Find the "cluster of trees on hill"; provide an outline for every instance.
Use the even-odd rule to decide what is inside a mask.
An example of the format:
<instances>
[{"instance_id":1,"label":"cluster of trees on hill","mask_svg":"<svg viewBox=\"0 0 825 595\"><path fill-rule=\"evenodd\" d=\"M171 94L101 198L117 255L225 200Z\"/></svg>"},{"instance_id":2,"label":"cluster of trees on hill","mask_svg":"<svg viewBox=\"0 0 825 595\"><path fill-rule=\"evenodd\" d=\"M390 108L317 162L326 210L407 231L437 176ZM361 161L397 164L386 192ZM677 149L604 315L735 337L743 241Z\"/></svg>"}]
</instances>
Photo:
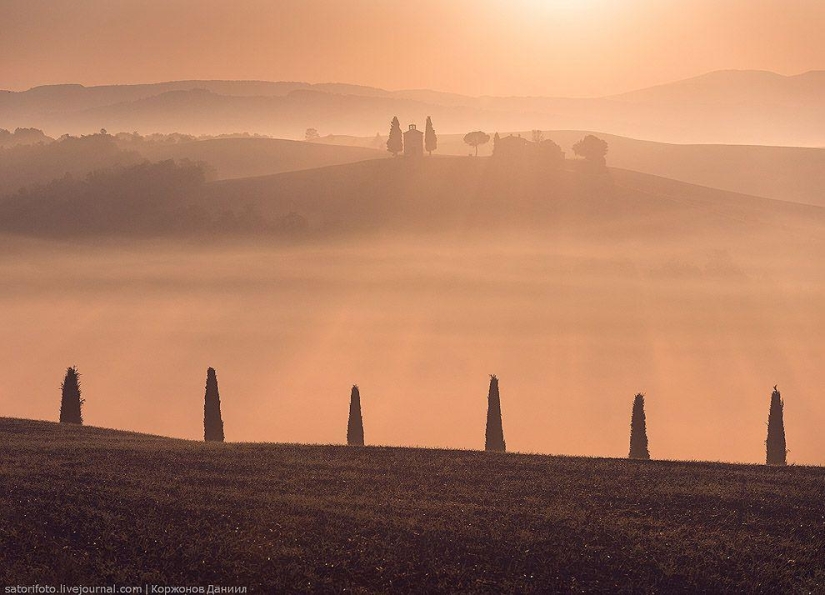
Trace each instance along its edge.
<instances>
[{"instance_id":1,"label":"cluster of trees on hill","mask_svg":"<svg viewBox=\"0 0 825 595\"><path fill-rule=\"evenodd\" d=\"M217 211L198 200L206 178L206 167L201 163L166 161L152 163L147 161L129 166L119 166L95 171L80 179L68 175L47 184L23 189L0 200L0 231L56 237L71 237L83 235L118 235L127 234L147 236L208 232L212 233L293 232L306 228L306 220L294 213L274 221L266 219L250 206Z\"/></svg>"},{"instance_id":2,"label":"cluster of trees on hill","mask_svg":"<svg viewBox=\"0 0 825 595\"><path fill-rule=\"evenodd\" d=\"M34 128L18 128L11 132L9 130L0 128L0 148L5 148L23 145L35 145L35 144L52 142L53 139L44 134L42 130Z\"/></svg>"},{"instance_id":3,"label":"cluster of trees on hill","mask_svg":"<svg viewBox=\"0 0 825 595\"><path fill-rule=\"evenodd\" d=\"M787 454L783 415L784 403L775 385L771 397L766 446L766 465L785 465ZM208 367L204 400L204 440L208 442L223 442L225 438L216 369ZM506 452L506 443L504 437L499 382L496 375L491 375L487 400L487 417L485 433L485 451ZM83 424L81 408L84 401L81 396L79 374L76 367L68 367L61 389L60 423ZM647 431L644 394L636 393L632 405L629 459L650 460ZM350 403L345 443L350 446L365 446L360 388L353 384L350 395Z\"/></svg>"},{"instance_id":4,"label":"cluster of trees on hill","mask_svg":"<svg viewBox=\"0 0 825 595\"><path fill-rule=\"evenodd\" d=\"M273 136L255 133L253 134L247 132L237 133L230 133L215 135L196 135L177 133L155 133L142 135L137 132L120 132L112 135L120 144L129 143L133 143L138 145L147 143L158 144L175 144L189 142L219 139L269 139ZM100 131L105 134L105 130Z\"/></svg>"},{"instance_id":5,"label":"cluster of trees on hill","mask_svg":"<svg viewBox=\"0 0 825 595\"><path fill-rule=\"evenodd\" d=\"M26 144L19 144L0 150L0 196L16 191L21 187L47 183L68 173L73 176L81 176L98 169L136 164L144 160L138 152L121 148L115 138L107 134L100 133L78 137L64 136L55 141Z\"/></svg>"},{"instance_id":6,"label":"cluster of trees on hill","mask_svg":"<svg viewBox=\"0 0 825 595\"><path fill-rule=\"evenodd\" d=\"M555 164L563 163L565 155L561 147L551 139L545 138L542 130L533 130L530 139L524 138L521 134L501 136L497 131L493 137L493 156L500 159L524 161L536 160L544 163ZM607 142L593 135L587 135L572 146L574 154L584 159L586 163L602 168L606 166ZM478 157L478 148L490 142L491 138L486 132L480 130L467 133L464 137L464 142L475 150L474 154Z\"/></svg>"},{"instance_id":7,"label":"cluster of trees on hill","mask_svg":"<svg viewBox=\"0 0 825 595\"><path fill-rule=\"evenodd\" d=\"M415 152L405 151L405 145L404 134L401 129L400 123L397 116L391 120L389 135L386 143L387 151L396 157L403 152L407 155ZM437 150L438 142L437 136L430 115L426 120L422 149L431 156L433 151Z\"/></svg>"}]
</instances>

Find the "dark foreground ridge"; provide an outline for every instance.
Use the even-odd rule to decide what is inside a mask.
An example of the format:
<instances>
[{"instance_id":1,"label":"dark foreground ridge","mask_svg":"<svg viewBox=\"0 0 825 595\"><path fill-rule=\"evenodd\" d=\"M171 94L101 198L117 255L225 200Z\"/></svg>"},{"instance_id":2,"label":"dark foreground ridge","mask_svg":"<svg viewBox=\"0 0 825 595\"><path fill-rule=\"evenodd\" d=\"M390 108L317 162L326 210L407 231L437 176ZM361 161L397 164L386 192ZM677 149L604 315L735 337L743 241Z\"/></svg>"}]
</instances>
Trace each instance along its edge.
<instances>
[{"instance_id":1,"label":"dark foreground ridge","mask_svg":"<svg viewBox=\"0 0 825 595\"><path fill-rule=\"evenodd\" d=\"M86 584L248 585L251 592L300 591L657 591L822 592L825 586L825 468L638 461L397 448L203 443L54 423L0 418L0 584L49 583Z\"/></svg>"}]
</instances>

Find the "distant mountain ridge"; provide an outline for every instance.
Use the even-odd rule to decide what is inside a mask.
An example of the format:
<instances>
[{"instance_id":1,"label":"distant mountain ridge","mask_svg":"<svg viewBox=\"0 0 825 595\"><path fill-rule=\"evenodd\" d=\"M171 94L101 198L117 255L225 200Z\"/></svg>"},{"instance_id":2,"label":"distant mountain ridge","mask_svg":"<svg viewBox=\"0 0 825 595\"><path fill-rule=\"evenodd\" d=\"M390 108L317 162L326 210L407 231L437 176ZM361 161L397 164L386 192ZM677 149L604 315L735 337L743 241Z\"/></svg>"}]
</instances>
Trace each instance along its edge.
<instances>
[{"instance_id":1,"label":"distant mountain ridge","mask_svg":"<svg viewBox=\"0 0 825 595\"><path fill-rule=\"evenodd\" d=\"M825 70L789 76L759 71L719 71L688 79L613 96L597 98L528 97L472 97L423 89L391 91L372 87L334 83L243 81L174 81L150 84L85 87L81 85L53 85L0 94L0 128L37 127L51 135L88 133L96 130L212 134L247 131L289 138L302 138L304 129L314 127L323 133L370 135L385 131L392 116L421 125L425 116L432 116L439 132L456 133L472 130L575 129L595 129L618 135L675 143L767 144L797 146L825 146Z\"/></svg>"},{"instance_id":2,"label":"distant mountain ridge","mask_svg":"<svg viewBox=\"0 0 825 595\"><path fill-rule=\"evenodd\" d=\"M817 70L788 76L768 71L754 70L721 70L678 81L611 96L611 99L626 101L683 101L690 100L705 103L729 103L774 102L793 105L812 102L822 103L825 99L825 70Z\"/></svg>"}]
</instances>

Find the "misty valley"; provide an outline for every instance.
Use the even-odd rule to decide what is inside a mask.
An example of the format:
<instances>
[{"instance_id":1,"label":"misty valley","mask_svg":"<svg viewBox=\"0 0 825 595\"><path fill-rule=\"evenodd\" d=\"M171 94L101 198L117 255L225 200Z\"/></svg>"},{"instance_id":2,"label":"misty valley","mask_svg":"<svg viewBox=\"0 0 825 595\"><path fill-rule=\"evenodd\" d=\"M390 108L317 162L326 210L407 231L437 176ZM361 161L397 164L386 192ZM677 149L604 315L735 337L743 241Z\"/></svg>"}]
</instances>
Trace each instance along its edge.
<instances>
[{"instance_id":1,"label":"misty valley","mask_svg":"<svg viewBox=\"0 0 825 595\"><path fill-rule=\"evenodd\" d=\"M808 420L824 413L813 389L821 380L823 282L820 274L825 220L820 208L717 191L627 171L592 169L581 161L543 162L467 158L377 159L251 178L208 181L210 167L190 160L120 165L27 188L0 201L2 299L3 360L11 364L0 398L9 415L51 418L55 375L42 373L44 362L65 362L82 370L88 423L193 439L199 435L198 394L204 367L215 366L222 375L227 436L232 440L338 443L348 387L357 382L366 396L370 444L477 449L483 424L485 377L500 376L510 451L618 457L625 451L628 397L638 391L648 395L648 422L656 457L757 462L761 457L766 388L779 383L793 403L786 415L794 424L793 451L796 462L816 462L824 443ZM724 429L733 425L744 428L734 439Z\"/></svg>"},{"instance_id":2,"label":"misty valley","mask_svg":"<svg viewBox=\"0 0 825 595\"><path fill-rule=\"evenodd\" d=\"M341 0L1 1L0 21L0 594L342 593L825 593L825 69L825 3L571 0L420 0L412 3Z\"/></svg>"}]
</instances>

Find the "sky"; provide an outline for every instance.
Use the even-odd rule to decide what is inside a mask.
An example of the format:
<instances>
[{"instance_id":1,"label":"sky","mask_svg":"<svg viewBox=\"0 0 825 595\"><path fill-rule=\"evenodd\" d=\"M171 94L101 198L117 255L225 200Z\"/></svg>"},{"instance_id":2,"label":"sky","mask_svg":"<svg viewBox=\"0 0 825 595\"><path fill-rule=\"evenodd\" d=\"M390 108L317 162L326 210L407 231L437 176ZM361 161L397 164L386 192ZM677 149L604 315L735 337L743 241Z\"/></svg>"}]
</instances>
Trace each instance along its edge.
<instances>
[{"instance_id":1,"label":"sky","mask_svg":"<svg viewBox=\"0 0 825 595\"><path fill-rule=\"evenodd\" d=\"M354 83L390 89L426 88L472 95L600 96L619 93L723 69L760 69L788 75L825 68L825 36L821 36L825 2L817 0L366 0L0 0L0 89L21 90L42 84L77 83L88 85L139 83L187 79L243 79Z\"/></svg>"}]
</instances>

